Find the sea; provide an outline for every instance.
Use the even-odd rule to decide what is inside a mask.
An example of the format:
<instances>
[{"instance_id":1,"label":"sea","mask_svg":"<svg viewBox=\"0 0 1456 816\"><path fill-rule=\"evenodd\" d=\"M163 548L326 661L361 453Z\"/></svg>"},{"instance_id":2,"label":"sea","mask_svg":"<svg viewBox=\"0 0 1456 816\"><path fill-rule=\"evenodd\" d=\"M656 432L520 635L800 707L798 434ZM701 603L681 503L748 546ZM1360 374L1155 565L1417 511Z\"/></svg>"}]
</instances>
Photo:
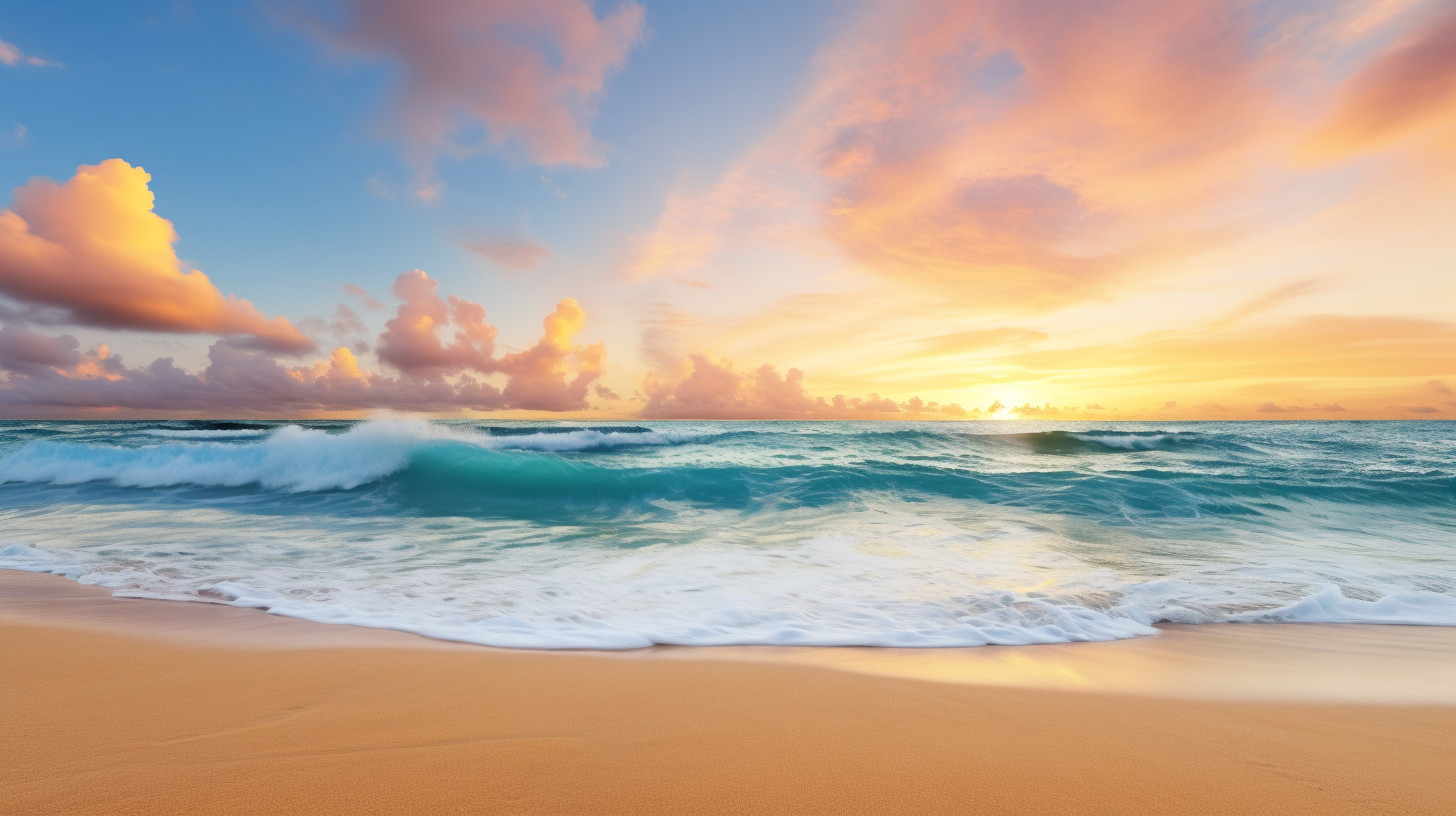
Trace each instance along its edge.
<instances>
[{"instance_id":1,"label":"sea","mask_svg":"<svg viewBox=\"0 0 1456 816\"><path fill-rule=\"evenodd\" d=\"M1456 423L1446 422L679 422L441 421L386 417L359 421L0 421L0 568L54 573L125 596L227 604L320 622L387 628L491 646L545 649L630 649L658 644L937 647L1101 641L1156 635L1156 624L1295 622L1456 626Z\"/></svg>"}]
</instances>

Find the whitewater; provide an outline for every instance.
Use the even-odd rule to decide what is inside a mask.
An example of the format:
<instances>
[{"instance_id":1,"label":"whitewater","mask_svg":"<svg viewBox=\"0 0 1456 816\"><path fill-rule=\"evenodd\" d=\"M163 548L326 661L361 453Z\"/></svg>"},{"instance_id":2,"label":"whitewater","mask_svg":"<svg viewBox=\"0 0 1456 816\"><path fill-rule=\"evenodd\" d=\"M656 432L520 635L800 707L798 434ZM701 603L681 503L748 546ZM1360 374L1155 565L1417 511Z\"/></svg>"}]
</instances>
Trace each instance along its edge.
<instances>
[{"instance_id":1,"label":"whitewater","mask_svg":"<svg viewBox=\"0 0 1456 816\"><path fill-rule=\"evenodd\" d=\"M398 629L441 638L505 647L623 649L660 644L767 644L925 647L1101 641L1157 634L1154 624L1294 622L1456 625L1456 426L1448 422L1073 423L1069 422L625 422L427 421L391 418L364 421L272 422L0 422L0 568L52 572L126 596L233 604L316 621Z\"/></svg>"}]
</instances>

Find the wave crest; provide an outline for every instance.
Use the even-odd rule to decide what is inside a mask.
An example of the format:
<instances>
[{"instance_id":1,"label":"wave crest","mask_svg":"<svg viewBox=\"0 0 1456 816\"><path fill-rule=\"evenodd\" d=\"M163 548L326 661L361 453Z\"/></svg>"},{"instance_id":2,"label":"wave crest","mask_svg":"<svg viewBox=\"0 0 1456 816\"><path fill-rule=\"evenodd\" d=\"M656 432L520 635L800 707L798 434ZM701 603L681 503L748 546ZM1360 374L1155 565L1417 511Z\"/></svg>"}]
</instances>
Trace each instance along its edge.
<instances>
[{"instance_id":1,"label":"wave crest","mask_svg":"<svg viewBox=\"0 0 1456 816\"><path fill-rule=\"evenodd\" d=\"M505 466L504 451L571 453L628 447L684 444L699 440L700 435L685 432L611 429L581 429L489 436L454 430L421 420L391 419L365 421L340 434L286 424L275 429L147 429L142 434L176 441L138 447L89 444L45 439L31 440L0 461L0 483L76 484L107 481L118 486L143 488L177 486L236 487L251 485L295 492L349 490L408 469L415 458L428 455L431 465L455 461L464 456L485 462L471 471L478 488L483 469L497 471L488 481L503 488L527 472L540 474L532 483L564 475L538 461L533 468ZM559 483L556 490L571 489L573 479ZM442 455L441 450L455 450L456 456ZM257 441L240 444L234 440L253 439Z\"/></svg>"}]
</instances>

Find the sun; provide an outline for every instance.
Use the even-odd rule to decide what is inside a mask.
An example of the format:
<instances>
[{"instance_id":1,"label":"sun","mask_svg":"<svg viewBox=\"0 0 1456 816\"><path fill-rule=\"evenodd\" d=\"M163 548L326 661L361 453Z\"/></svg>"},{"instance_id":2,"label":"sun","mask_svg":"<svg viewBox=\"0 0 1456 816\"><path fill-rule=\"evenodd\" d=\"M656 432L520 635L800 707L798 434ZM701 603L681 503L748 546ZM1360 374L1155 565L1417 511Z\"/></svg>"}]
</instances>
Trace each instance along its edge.
<instances>
[{"instance_id":1,"label":"sun","mask_svg":"<svg viewBox=\"0 0 1456 816\"><path fill-rule=\"evenodd\" d=\"M1015 407L1026 403L1022 394L1011 392L997 392L993 396L992 406L1000 406L988 414L988 419L1001 420L1014 420L1019 418L1015 412Z\"/></svg>"}]
</instances>

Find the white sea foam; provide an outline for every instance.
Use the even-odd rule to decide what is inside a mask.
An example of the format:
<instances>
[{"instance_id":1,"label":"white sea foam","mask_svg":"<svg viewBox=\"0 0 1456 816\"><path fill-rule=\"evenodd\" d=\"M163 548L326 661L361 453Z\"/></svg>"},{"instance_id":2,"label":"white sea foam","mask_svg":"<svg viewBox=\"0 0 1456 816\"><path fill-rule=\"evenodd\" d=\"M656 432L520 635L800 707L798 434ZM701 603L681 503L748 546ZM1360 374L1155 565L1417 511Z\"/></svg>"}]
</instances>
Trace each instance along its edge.
<instances>
[{"instance_id":1,"label":"white sea foam","mask_svg":"<svg viewBox=\"0 0 1456 816\"><path fill-rule=\"evenodd\" d=\"M1291 562L1253 566L1220 578L1196 570L1175 578L1142 580L1059 553L1055 536L1002 525L974 535L917 530L902 516L862 514L851 521L860 536L822 536L751 547L733 538L732 525L704 520L698 542L627 549L585 542L499 547L478 540L429 540L427 521L391 525L387 537L369 539L367 518L351 529L310 529L298 524L273 536L230 533L226 514L191 516L188 529L207 528L217 540L199 543L162 514L128 519L142 544L100 544L60 553L15 545L0 551L0 567L57 572L128 596L220 602L321 622L398 629L440 638L504 647L622 649L661 644L939 647L1101 641L1155 634L1153 624L1279 621L1456 625L1456 598L1412 589L1346 565L1361 601ZM77 521L74 536L88 535Z\"/></svg>"},{"instance_id":2,"label":"white sea foam","mask_svg":"<svg viewBox=\"0 0 1456 816\"><path fill-rule=\"evenodd\" d=\"M1374 600L1364 600L1347 596L1336 585L1326 585L1318 591L1285 606L1232 616L1228 620L1240 622L1296 622L1392 624L1418 625L1425 624L1456 625L1456 598L1434 592L1395 592Z\"/></svg>"},{"instance_id":3,"label":"white sea foam","mask_svg":"<svg viewBox=\"0 0 1456 816\"><path fill-rule=\"evenodd\" d=\"M1131 450L1151 450L1159 448L1173 436L1169 434L1154 434L1072 433L1068 435L1085 442L1089 442L1106 446Z\"/></svg>"},{"instance_id":4,"label":"white sea foam","mask_svg":"<svg viewBox=\"0 0 1456 816\"><path fill-rule=\"evenodd\" d=\"M39 440L28 442L0 460L0 482L67 484L102 481L126 487L151 487L185 485L234 487L253 484L296 492L354 488L405 468L412 451L425 441L445 437L445 432L422 421L385 420L363 423L340 435L292 426L282 426L254 444L238 444L206 441L130 447Z\"/></svg>"},{"instance_id":5,"label":"white sea foam","mask_svg":"<svg viewBox=\"0 0 1456 816\"><path fill-rule=\"evenodd\" d=\"M428 445L453 444L484 450L565 453L639 446L648 447L683 444L703 438L699 434L670 431L623 433L586 429L569 432L490 436L408 419L379 419L362 423L339 435L290 425L271 430L148 430L147 435L172 438L180 441L140 447L128 447L47 440L31 440L0 460L0 483L75 484L100 481L126 487L154 487L184 485L231 487L253 485L296 492L351 489L405 469L412 455ZM257 437L257 442L243 443L216 441L228 437Z\"/></svg>"},{"instance_id":6,"label":"white sea foam","mask_svg":"<svg viewBox=\"0 0 1456 816\"><path fill-rule=\"evenodd\" d=\"M266 429L150 429L142 431L144 435L162 438L207 440L212 439L247 438L254 438L266 436L271 432Z\"/></svg>"},{"instance_id":7,"label":"white sea foam","mask_svg":"<svg viewBox=\"0 0 1456 816\"><path fill-rule=\"evenodd\" d=\"M704 439L704 434L681 431L617 432L584 429L558 433L542 433L489 437L479 444L497 450L523 450L565 453L617 448L662 446L692 443Z\"/></svg>"}]
</instances>

